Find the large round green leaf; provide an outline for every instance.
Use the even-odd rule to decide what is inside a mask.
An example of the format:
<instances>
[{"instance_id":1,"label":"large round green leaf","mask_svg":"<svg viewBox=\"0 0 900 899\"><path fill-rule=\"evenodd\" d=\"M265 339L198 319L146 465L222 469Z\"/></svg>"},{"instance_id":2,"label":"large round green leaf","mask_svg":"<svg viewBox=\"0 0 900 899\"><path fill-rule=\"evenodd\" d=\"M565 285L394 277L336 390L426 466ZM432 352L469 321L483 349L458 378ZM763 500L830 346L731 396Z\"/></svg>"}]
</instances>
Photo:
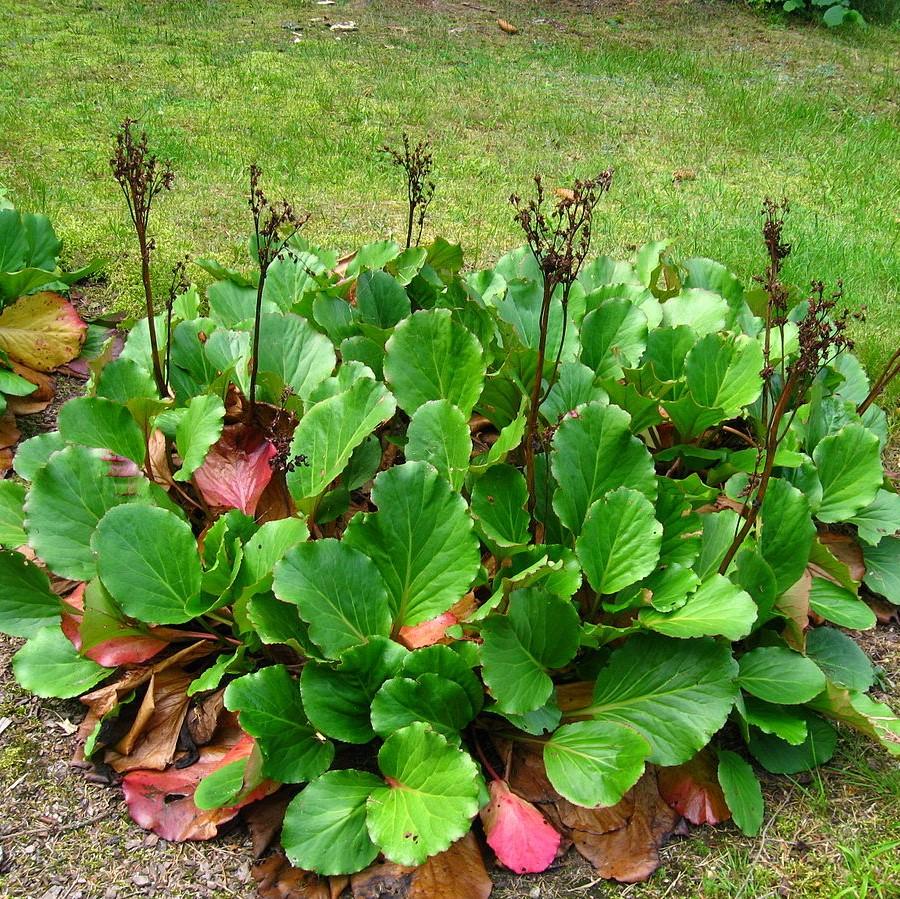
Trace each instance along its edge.
<instances>
[{"instance_id":1,"label":"large round green leaf","mask_svg":"<svg viewBox=\"0 0 900 899\"><path fill-rule=\"evenodd\" d=\"M449 482L454 490L460 490L467 472L472 449L472 443L467 420L461 411L446 399L428 401L420 406L412 416L407 432L408 441L404 450L406 460L428 462L436 468L439 474Z\"/></svg>"},{"instance_id":2,"label":"large round green leaf","mask_svg":"<svg viewBox=\"0 0 900 899\"><path fill-rule=\"evenodd\" d=\"M812 453L823 492L822 500L816 515L819 520L825 522L845 521L870 506L877 496L883 477L879 441L876 435L860 424L854 423L845 426L840 431L821 440Z\"/></svg>"},{"instance_id":3,"label":"large round green leaf","mask_svg":"<svg viewBox=\"0 0 900 899\"><path fill-rule=\"evenodd\" d=\"M475 713L482 708L484 697L484 688L479 678L473 673L472 668L478 661L478 654L473 644L457 642L456 647L461 650L465 648L472 650L468 661L463 657L463 653L447 645L437 644L425 647L405 655L402 666L402 676L416 679L425 674L439 675L442 679L452 681L464 690Z\"/></svg>"},{"instance_id":4,"label":"large round green leaf","mask_svg":"<svg viewBox=\"0 0 900 899\"><path fill-rule=\"evenodd\" d=\"M652 501L656 500L657 488L653 460L643 443L631 434L629 414L619 408L594 402L579 408L575 414L564 419L554 436L551 468L559 487L553 498L553 507L563 524L576 534L580 533L587 511L594 502L609 491L622 486L632 488Z\"/></svg>"},{"instance_id":5,"label":"large round green leaf","mask_svg":"<svg viewBox=\"0 0 900 899\"><path fill-rule=\"evenodd\" d=\"M370 839L366 823L367 803L370 794L383 783L380 779L369 773L350 769L329 771L310 783L288 806L285 812L281 842L292 864L302 869L315 871L323 876L355 873L369 865L378 854L378 848Z\"/></svg>"},{"instance_id":6,"label":"large round green leaf","mask_svg":"<svg viewBox=\"0 0 900 899\"><path fill-rule=\"evenodd\" d=\"M867 587L896 605L900 605L900 537L884 537L877 546L866 546L863 550L866 573L863 580Z\"/></svg>"},{"instance_id":7,"label":"large round green leaf","mask_svg":"<svg viewBox=\"0 0 900 899\"><path fill-rule=\"evenodd\" d=\"M454 321L448 309L418 311L400 323L387 343L384 367L385 377L403 410L411 415L423 404L431 400L446 399L468 416L481 392L486 368L480 343L472 333Z\"/></svg>"},{"instance_id":8,"label":"large round green leaf","mask_svg":"<svg viewBox=\"0 0 900 899\"><path fill-rule=\"evenodd\" d=\"M50 626L39 630L12 658L12 668L17 681L22 687L40 697L72 698L83 694L109 674L109 670L90 660L82 657L63 633L59 626Z\"/></svg>"},{"instance_id":9,"label":"large round green leaf","mask_svg":"<svg viewBox=\"0 0 900 899\"><path fill-rule=\"evenodd\" d=\"M370 378L363 377L357 380L346 390L315 404L301 420L294 433L290 449L292 466L287 473L287 483L293 498L299 502L319 496L344 469L354 450L378 425L393 416L396 406L395 401L384 385Z\"/></svg>"},{"instance_id":10,"label":"large round green leaf","mask_svg":"<svg viewBox=\"0 0 900 899\"><path fill-rule=\"evenodd\" d=\"M855 630L864 630L874 627L877 619L871 608L849 590L825 578L813 577L809 597L810 609L826 620L843 627Z\"/></svg>"},{"instance_id":11,"label":"large round green leaf","mask_svg":"<svg viewBox=\"0 0 900 899\"><path fill-rule=\"evenodd\" d=\"M395 677L385 682L374 697L371 707L371 721L375 732L385 738L401 728L418 721L428 724L436 731L454 742L458 739L459 732L471 721L476 712L462 687L451 680L447 680L436 674L425 673L414 680L406 677Z\"/></svg>"},{"instance_id":12,"label":"large round green leaf","mask_svg":"<svg viewBox=\"0 0 900 899\"><path fill-rule=\"evenodd\" d=\"M323 381L331 374L336 362L333 345L329 339L312 328L306 320L296 315L263 314L260 320L258 372L273 373L298 396L305 398Z\"/></svg>"},{"instance_id":13,"label":"large round green leaf","mask_svg":"<svg viewBox=\"0 0 900 899\"><path fill-rule=\"evenodd\" d=\"M523 714L540 708L551 695L554 686L547 670L563 667L571 661L578 649L581 635L579 615L570 601L534 588L512 592L508 614L488 616L481 624L483 643L481 649L484 681L489 687L500 710L507 713Z\"/></svg>"},{"instance_id":14,"label":"large round green leaf","mask_svg":"<svg viewBox=\"0 0 900 899\"><path fill-rule=\"evenodd\" d=\"M371 637L369 642L352 647L343 652L338 666L307 660L301 676L302 695L306 712L313 725L323 734L348 743L363 744L375 738L370 716L370 708L373 699L384 682L398 673L407 652L401 645L385 637Z\"/></svg>"},{"instance_id":15,"label":"large round green leaf","mask_svg":"<svg viewBox=\"0 0 900 899\"><path fill-rule=\"evenodd\" d=\"M578 713L600 720L615 721L629 725L646 737L651 746L650 762L667 766L684 763L708 743L713 734L723 726L734 704L737 694L735 680L738 670L729 647L708 638L693 640L676 640L648 634L632 636L625 645L614 651L607 666L599 673L591 705Z\"/></svg>"},{"instance_id":16,"label":"large round green leaf","mask_svg":"<svg viewBox=\"0 0 900 899\"><path fill-rule=\"evenodd\" d=\"M824 627L810 629L807 635L806 644L806 655L813 660L832 683L855 691L864 692L874 685L876 678L875 668L868 656L850 636L833 628Z\"/></svg>"},{"instance_id":17,"label":"large round green leaf","mask_svg":"<svg viewBox=\"0 0 900 899\"><path fill-rule=\"evenodd\" d=\"M172 512L155 507L133 504L119 506L109 511L100 522L90 544L97 557L97 568L104 585L125 613L146 623L159 624L183 623L193 617L186 607L200 593L201 569L196 540L189 525Z\"/></svg>"},{"instance_id":18,"label":"large round green leaf","mask_svg":"<svg viewBox=\"0 0 900 899\"><path fill-rule=\"evenodd\" d=\"M590 808L615 805L637 781L643 773L650 746L646 739L633 729L611 721L583 721L561 726L545 745L543 755L547 776L554 788L572 803Z\"/></svg>"},{"instance_id":19,"label":"large round green leaf","mask_svg":"<svg viewBox=\"0 0 900 899\"><path fill-rule=\"evenodd\" d=\"M723 409L727 418L736 414L745 406L755 401L761 393L763 383L760 373L764 366L763 351L757 339L744 335L732 335L724 336L717 333L711 333L700 340L688 354L685 364L687 386L694 400L703 407Z\"/></svg>"},{"instance_id":20,"label":"large round green leaf","mask_svg":"<svg viewBox=\"0 0 900 899\"><path fill-rule=\"evenodd\" d=\"M146 449L144 436L138 423L123 405L101 397L78 397L68 401L60 408L58 426L63 439L68 442L106 450L129 459L139 465L143 465Z\"/></svg>"},{"instance_id":21,"label":"large round green leaf","mask_svg":"<svg viewBox=\"0 0 900 899\"><path fill-rule=\"evenodd\" d=\"M648 326L647 315L626 299L607 299L584 318L581 328L581 361L595 372L597 378L620 378L624 368L634 367L638 364L646 346Z\"/></svg>"},{"instance_id":22,"label":"large round green leaf","mask_svg":"<svg viewBox=\"0 0 900 899\"><path fill-rule=\"evenodd\" d=\"M25 505L27 530L31 547L55 574L75 580L88 580L96 574L96 562L91 547L91 538L98 523L110 509L131 500L136 478L113 478L101 450L75 445L63 449L52 455L47 463L36 471Z\"/></svg>"},{"instance_id":23,"label":"large round green leaf","mask_svg":"<svg viewBox=\"0 0 900 899\"><path fill-rule=\"evenodd\" d=\"M741 657L739 683L742 688L753 695L768 702L785 705L801 704L810 700L825 688L826 680L820 668L810 659L786 647L780 646L764 646L752 650Z\"/></svg>"},{"instance_id":24,"label":"large round green leaf","mask_svg":"<svg viewBox=\"0 0 900 899\"><path fill-rule=\"evenodd\" d=\"M671 637L688 638L706 636L723 636L734 642L748 636L757 617L758 609L753 599L724 576L715 573L711 578L702 583L683 605L670 612L660 612L655 609L642 609L639 615L640 625Z\"/></svg>"},{"instance_id":25,"label":"large round green leaf","mask_svg":"<svg viewBox=\"0 0 900 899\"><path fill-rule=\"evenodd\" d=\"M262 772L266 777L286 783L299 783L314 779L328 769L334 756L334 747L330 742L321 740L307 720L302 700L300 683L291 677L284 665L272 665L252 674L245 675L231 682L225 692L225 705L229 710L238 712L241 728L255 738L263 760Z\"/></svg>"},{"instance_id":26,"label":"large round green leaf","mask_svg":"<svg viewBox=\"0 0 900 899\"><path fill-rule=\"evenodd\" d=\"M409 297L401 284L389 274L383 271L361 273L357 282L356 303L360 321L384 329L392 328L411 313L411 306Z\"/></svg>"},{"instance_id":27,"label":"large round green leaf","mask_svg":"<svg viewBox=\"0 0 900 899\"><path fill-rule=\"evenodd\" d=\"M775 478L770 480L760 511L761 529L759 540L759 551L775 576L777 592L782 593L799 580L806 568L813 539L816 533L807 499L799 490L784 479Z\"/></svg>"},{"instance_id":28,"label":"large round green leaf","mask_svg":"<svg viewBox=\"0 0 900 899\"><path fill-rule=\"evenodd\" d=\"M613 594L653 572L659 558L663 527L655 518L654 505L639 491L626 487L621 487L592 502L576 544L576 552L591 586L600 594Z\"/></svg>"},{"instance_id":29,"label":"large round green leaf","mask_svg":"<svg viewBox=\"0 0 900 899\"><path fill-rule=\"evenodd\" d=\"M900 532L900 494L890 492L882 489L878 491L875 499L871 505L854 515L849 521L857 526L859 539L872 546L877 545L883 538Z\"/></svg>"},{"instance_id":30,"label":"large round green leaf","mask_svg":"<svg viewBox=\"0 0 900 899\"><path fill-rule=\"evenodd\" d=\"M777 774L794 774L809 770L829 760L834 753L837 742L837 733L833 727L816 715L807 714L807 738L801 745L792 745L777 737L751 730L748 746L751 754L767 771Z\"/></svg>"},{"instance_id":31,"label":"large round green leaf","mask_svg":"<svg viewBox=\"0 0 900 899\"><path fill-rule=\"evenodd\" d=\"M32 637L39 631L58 620L62 610L60 599L51 589L46 573L19 553L2 551L0 555L0 632L17 637Z\"/></svg>"},{"instance_id":32,"label":"large round green leaf","mask_svg":"<svg viewBox=\"0 0 900 899\"><path fill-rule=\"evenodd\" d=\"M388 636L391 628L391 617L384 580L372 560L345 541L325 539L300 545L290 550L275 569L273 588L279 599L297 604L302 618L309 624L309 635L328 657L337 659L344 650L367 641L370 636Z\"/></svg>"},{"instance_id":33,"label":"large round green leaf","mask_svg":"<svg viewBox=\"0 0 900 899\"><path fill-rule=\"evenodd\" d=\"M482 785L475 763L467 753L454 747L425 724L415 723L396 732L386 740L378 755L379 766L388 783L372 790L367 804L367 824L370 837L390 861L405 865L420 865L430 856L443 851L469 830L471 820L478 810L478 796Z\"/></svg>"},{"instance_id":34,"label":"large round green leaf","mask_svg":"<svg viewBox=\"0 0 900 899\"><path fill-rule=\"evenodd\" d=\"M480 563L477 539L472 531L473 524L464 501L430 465L422 462L408 462L383 472L376 478L371 497L379 511L355 516L345 532L344 543L364 553L375 562L387 586L393 616L397 625L412 626L444 613L469 590Z\"/></svg>"}]
</instances>

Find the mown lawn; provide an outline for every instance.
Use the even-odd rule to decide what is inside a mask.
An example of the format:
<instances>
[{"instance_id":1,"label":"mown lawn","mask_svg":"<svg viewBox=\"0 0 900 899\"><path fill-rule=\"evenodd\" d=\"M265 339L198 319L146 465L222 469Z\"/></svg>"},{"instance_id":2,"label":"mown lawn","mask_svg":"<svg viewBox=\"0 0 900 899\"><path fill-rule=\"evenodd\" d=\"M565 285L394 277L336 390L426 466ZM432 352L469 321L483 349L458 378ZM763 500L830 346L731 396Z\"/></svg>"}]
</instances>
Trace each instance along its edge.
<instances>
[{"instance_id":1,"label":"mown lawn","mask_svg":"<svg viewBox=\"0 0 900 899\"><path fill-rule=\"evenodd\" d=\"M173 260L188 252L236 261L247 225L246 165L256 159L272 185L314 213L310 234L340 249L403 227L399 183L376 149L406 130L434 142L439 183L430 227L464 244L471 264L486 263L518 241L506 199L538 170L557 183L613 165L617 173L595 248L622 254L650 239L671 238L678 254L712 255L747 279L761 268L758 207L764 194L787 195L792 200L790 278L799 285L842 278L849 303L868 307L868 320L857 332L865 360L874 368L900 340L897 312L900 293L900 136L898 106L900 35L897 24L836 32L808 23L759 17L739 2L502 3L420 2L248 2L244 0L9 0L0 4L0 180L20 207L48 212L57 221L73 261L98 253L111 259L103 298L115 306L135 309L139 286L137 261L107 164L111 135L123 116L139 118L179 173L175 192L157 204L158 279L165 280ZM321 19L356 21L356 33L331 32ZM513 36L496 27L498 14L519 27Z\"/></svg>"}]
</instances>

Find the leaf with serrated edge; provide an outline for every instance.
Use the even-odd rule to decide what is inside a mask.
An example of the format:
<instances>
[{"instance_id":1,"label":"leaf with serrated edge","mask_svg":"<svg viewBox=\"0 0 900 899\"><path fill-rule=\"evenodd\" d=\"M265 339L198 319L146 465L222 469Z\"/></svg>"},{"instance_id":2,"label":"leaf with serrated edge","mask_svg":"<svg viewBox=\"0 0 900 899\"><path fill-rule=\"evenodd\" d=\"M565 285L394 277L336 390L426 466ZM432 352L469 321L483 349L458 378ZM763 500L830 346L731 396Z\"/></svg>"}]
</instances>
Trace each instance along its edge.
<instances>
[{"instance_id":1,"label":"leaf with serrated edge","mask_svg":"<svg viewBox=\"0 0 900 899\"><path fill-rule=\"evenodd\" d=\"M583 721L561 726L544 746L544 759L547 776L554 788L564 797L577 805L588 807L615 805L643 774L646 759L650 752L650 746L646 739L629 727L610 721Z\"/></svg>"},{"instance_id":2,"label":"leaf with serrated edge","mask_svg":"<svg viewBox=\"0 0 900 899\"><path fill-rule=\"evenodd\" d=\"M146 451L145 438L138 423L124 406L102 397L77 397L66 402L59 411L58 426L62 437L68 442L106 450L129 459L139 465L143 464Z\"/></svg>"},{"instance_id":3,"label":"leaf with serrated edge","mask_svg":"<svg viewBox=\"0 0 900 899\"><path fill-rule=\"evenodd\" d=\"M111 671L80 655L58 626L50 626L39 630L12 658L12 669L17 681L22 687L40 697L70 698L83 694L106 677Z\"/></svg>"},{"instance_id":4,"label":"leaf with serrated edge","mask_svg":"<svg viewBox=\"0 0 900 899\"><path fill-rule=\"evenodd\" d=\"M193 397L187 407L186 413L179 421L176 430L176 445L182 460L181 469L174 474L175 480L182 481L189 480L194 471L201 466L210 448L220 438L226 409L217 395L201 395Z\"/></svg>"},{"instance_id":5,"label":"leaf with serrated edge","mask_svg":"<svg viewBox=\"0 0 900 899\"><path fill-rule=\"evenodd\" d=\"M329 742L321 739L307 720L302 702L300 683L291 677L283 665L274 665L232 681L225 692L225 705L229 710L238 712L241 728L255 738L263 759L263 775L285 783L299 783L313 779L327 770L334 756L334 746Z\"/></svg>"},{"instance_id":6,"label":"leaf with serrated edge","mask_svg":"<svg viewBox=\"0 0 900 899\"><path fill-rule=\"evenodd\" d=\"M51 589L46 573L19 553L2 551L0 555L0 632L17 637L32 637L44 628L58 621L62 610L60 599Z\"/></svg>"},{"instance_id":7,"label":"leaf with serrated edge","mask_svg":"<svg viewBox=\"0 0 900 899\"><path fill-rule=\"evenodd\" d=\"M861 424L851 423L836 433L822 439L812 453L823 491L823 498L815 516L821 521L830 523L847 520L868 507L875 499L881 486L883 475L878 438Z\"/></svg>"},{"instance_id":8,"label":"leaf with serrated edge","mask_svg":"<svg viewBox=\"0 0 900 899\"><path fill-rule=\"evenodd\" d=\"M478 795L483 786L475 764L467 753L452 746L440 735L421 723L415 723L392 734L378 752L378 764L388 784L373 789L367 804L367 824L370 837L390 861L406 865L421 865L428 857L446 849L469 830L471 820L478 811Z\"/></svg>"},{"instance_id":9,"label":"leaf with serrated edge","mask_svg":"<svg viewBox=\"0 0 900 899\"><path fill-rule=\"evenodd\" d=\"M427 462L434 466L440 475L450 483L454 490L460 490L467 472L472 445L468 424L462 412L446 399L428 401L420 406L412 416L407 433L408 441L404 450L405 458L409 461Z\"/></svg>"}]
</instances>

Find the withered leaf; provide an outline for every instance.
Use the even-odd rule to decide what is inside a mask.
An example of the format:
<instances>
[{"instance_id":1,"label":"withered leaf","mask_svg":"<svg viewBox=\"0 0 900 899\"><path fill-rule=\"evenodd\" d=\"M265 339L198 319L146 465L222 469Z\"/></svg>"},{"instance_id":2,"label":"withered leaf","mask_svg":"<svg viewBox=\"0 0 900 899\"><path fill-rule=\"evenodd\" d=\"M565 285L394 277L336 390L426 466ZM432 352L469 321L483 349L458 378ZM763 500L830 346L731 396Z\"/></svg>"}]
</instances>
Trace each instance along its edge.
<instances>
[{"instance_id":1,"label":"withered leaf","mask_svg":"<svg viewBox=\"0 0 900 899\"><path fill-rule=\"evenodd\" d=\"M681 765L657 768L659 791L668 804L693 824L716 824L729 819L731 815L718 779L716 759L711 752L701 751L690 761Z\"/></svg>"}]
</instances>

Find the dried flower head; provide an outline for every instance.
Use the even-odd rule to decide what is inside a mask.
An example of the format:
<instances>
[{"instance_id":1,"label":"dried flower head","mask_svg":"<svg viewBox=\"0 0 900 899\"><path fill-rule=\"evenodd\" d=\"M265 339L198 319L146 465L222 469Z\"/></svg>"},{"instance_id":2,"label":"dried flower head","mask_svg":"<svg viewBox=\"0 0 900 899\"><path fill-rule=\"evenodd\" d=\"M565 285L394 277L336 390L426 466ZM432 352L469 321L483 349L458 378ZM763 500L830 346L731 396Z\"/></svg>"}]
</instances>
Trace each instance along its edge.
<instances>
[{"instance_id":1,"label":"dried flower head","mask_svg":"<svg viewBox=\"0 0 900 899\"><path fill-rule=\"evenodd\" d=\"M407 182L407 194L408 212L406 245L408 249L412 244L412 235L414 226L418 226L416 246L421 240L427 208L431 202L435 191L435 185L431 177L433 170L433 158L428 141L420 141L413 146L408 135L405 131L402 135L402 149L397 149L385 146L380 149L390 160L392 164L403 171Z\"/></svg>"},{"instance_id":2,"label":"dried flower head","mask_svg":"<svg viewBox=\"0 0 900 899\"><path fill-rule=\"evenodd\" d=\"M253 218L257 249L261 273L265 278L265 273L273 261L281 255L290 240L309 220L311 214L298 212L288 200L270 201L260 186L262 171L256 164L251 164L249 171L250 181L249 204Z\"/></svg>"}]
</instances>

